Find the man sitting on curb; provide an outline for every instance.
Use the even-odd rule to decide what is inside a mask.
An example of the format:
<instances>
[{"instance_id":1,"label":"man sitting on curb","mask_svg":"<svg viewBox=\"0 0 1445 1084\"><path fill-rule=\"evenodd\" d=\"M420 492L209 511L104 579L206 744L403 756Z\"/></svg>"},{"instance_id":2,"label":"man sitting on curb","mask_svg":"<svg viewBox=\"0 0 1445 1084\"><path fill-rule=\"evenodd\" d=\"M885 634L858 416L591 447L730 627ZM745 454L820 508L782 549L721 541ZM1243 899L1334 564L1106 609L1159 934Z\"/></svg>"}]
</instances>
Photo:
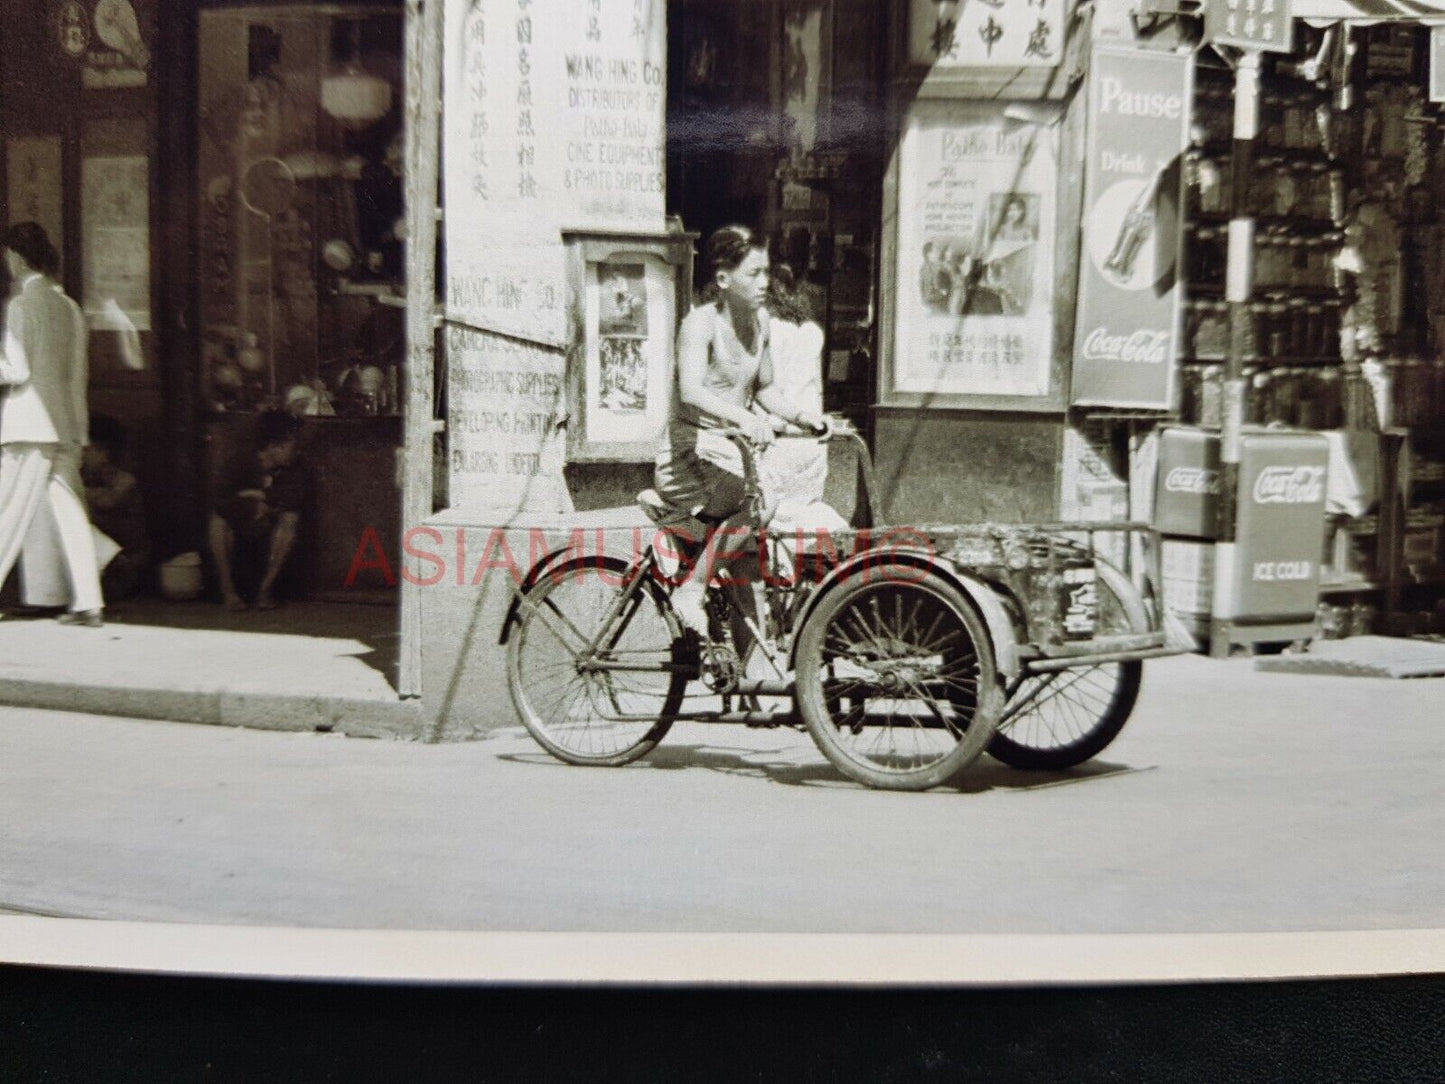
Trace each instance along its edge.
<instances>
[{"instance_id":1,"label":"man sitting on curb","mask_svg":"<svg viewBox=\"0 0 1445 1084\"><path fill-rule=\"evenodd\" d=\"M136 477L122 466L126 444L126 432L118 420L105 415L92 415L90 422L90 444L84 448L81 471L86 490L86 498L93 524L121 548L109 561L102 572L102 586L105 599L113 602L133 597L142 586L149 563L149 551L143 502Z\"/></svg>"},{"instance_id":2,"label":"man sitting on curb","mask_svg":"<svg viewBox=\"0 0 1445 1084\"><path fill-rule=\"evenodd\" d=\"M298 456L300 422L285 413L265 413L259 420L254 450L240 454L228 465L217 494L217 505L209 519L209 544L220 582L223 603L230 610L244 610L247 604L237 590L233 570L238 550L253 555L265 554L265 569L255 596L255 607L263 610L275 608L275 585L294 548L301 516L307 502L306 472Z\"/></svg>"}]
</instances>

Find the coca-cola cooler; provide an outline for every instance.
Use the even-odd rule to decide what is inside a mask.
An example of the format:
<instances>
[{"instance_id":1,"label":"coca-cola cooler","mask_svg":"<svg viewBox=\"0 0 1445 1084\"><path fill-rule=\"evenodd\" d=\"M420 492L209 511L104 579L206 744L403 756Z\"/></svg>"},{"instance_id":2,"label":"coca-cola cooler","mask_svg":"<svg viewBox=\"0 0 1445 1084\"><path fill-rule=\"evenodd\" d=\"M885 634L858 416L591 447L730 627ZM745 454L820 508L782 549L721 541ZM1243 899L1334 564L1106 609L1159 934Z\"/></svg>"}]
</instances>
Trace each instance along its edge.
<instances>
[{"instance_id":1,"label":"coca-cola cooler","mask_svg":"<svg viewBox=\"0 0 1445 1084\"><path fill-rule=\"evenodd\" d=\"M1226 644L1300 639L1309 635L1317 603L1324 534L1328 444L1321 434L1293 430L1245 429L1241 442L1235 557L1226 595L1228 612L1213 614L1214 541L1217 537L1221 442L1217 431L1172 426L1161 433L1155 503L1155 525L1164 537L1165 603L1200 632L1207 624L1212 638L1227 637Z\"/></svg>"}]
</instances>

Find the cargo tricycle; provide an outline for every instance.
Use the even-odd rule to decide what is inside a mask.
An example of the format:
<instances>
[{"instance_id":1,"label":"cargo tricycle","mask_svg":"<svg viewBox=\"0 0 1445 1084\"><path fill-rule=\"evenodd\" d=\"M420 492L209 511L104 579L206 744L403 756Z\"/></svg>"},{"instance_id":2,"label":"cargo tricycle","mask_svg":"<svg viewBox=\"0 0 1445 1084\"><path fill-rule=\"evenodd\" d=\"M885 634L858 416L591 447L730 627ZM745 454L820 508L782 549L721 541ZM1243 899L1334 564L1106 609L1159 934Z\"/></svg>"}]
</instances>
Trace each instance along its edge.
<instances>
[{"instance_id":1,"label":"cargo tricycle","mask_svg":"<svg viewBox=\"0 0 1445 1084\"><path fill-rule=\"evenodd\" d=\"M672 594L700 547L664 528L627 558L558 548L537 561L515 591L501 632L511 697L526 729L545 750L571 765L619 766L647 755L678 721L803 729L844 776L869 787L917 791L952 782L984 752L1018 769L1060 770L1095 757L1118 735L1136 705L1144 660L1179 652L1168 640L1152 585L1158 583L1159 540L1149 525L1137 523L878 525L875 482L866 444L848 425L837 421L824 435L789 432L779 438L851 442L857 453L861 499L848 531L786 534L748 526L758 574L707 586L705 636L687 627L672 604ZM754 526L763 516L757 452L740 431L723 430L740 450L748 499L740 521ZM1139 584L1119 566L1133 564Z\"/></svg>"}]
</instances>

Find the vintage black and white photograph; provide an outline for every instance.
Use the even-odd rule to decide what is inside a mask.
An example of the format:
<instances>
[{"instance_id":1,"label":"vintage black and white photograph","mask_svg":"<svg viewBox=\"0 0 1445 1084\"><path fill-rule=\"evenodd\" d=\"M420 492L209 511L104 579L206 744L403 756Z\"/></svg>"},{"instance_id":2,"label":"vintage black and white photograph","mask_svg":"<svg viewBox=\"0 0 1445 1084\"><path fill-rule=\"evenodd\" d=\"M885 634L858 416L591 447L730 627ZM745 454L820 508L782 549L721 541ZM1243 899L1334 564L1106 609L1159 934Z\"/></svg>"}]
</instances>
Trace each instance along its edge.
<instances>
[{"instance_id":1,"label":"vintage black and white photograph","mask_svg":"<svg viewBox=\"0 0 1445 1084\"><path fill-rule=\"evenodd\" d=\"M1445 106L1436 100L1445 4L1312 0L1239 11L1115 0L332 0L0 0L0 960L12 920L112 920L213 938L281 929L539 935L539 950L505 957L521 976L567 935L778 937L754 954L714 944L694 957L569 951L558 980L695 981L1128 980L1185 958L1140 937L1395 936L1445 928L1445 806ZM949 938L1122 938L1095 947L970 954ZM1277 955L1197 942L1206 975L1289 968ZM1370 970L1372 957L1325 939L1309 968Z\"/></svg>"},{"instance_id":2,"label":"vintage black and white photograph","mask_svg":"<svg viewBox=\"0 0 1445 1084\"><path fill-rule=\"evenodd\" d=\"M640 264L632 265L615 264L598 267L600 285L600 307L599 330L603 337L646 339L648 335L648 320L645 275L645 266Z\"/></svg>"},{"instance_id":3,"label":"vintage black and white photograph","mask_svg":"<svg viewBox=\"0 0 1445 1084\"><path fill-rule=\"evenodd\" d=\"M604 337L599 344L600 375L602 384L601 404L607 411L644 413L647 405L647 362L642 349L645 341L629 337Z\"/></svg>"}]
</instances>

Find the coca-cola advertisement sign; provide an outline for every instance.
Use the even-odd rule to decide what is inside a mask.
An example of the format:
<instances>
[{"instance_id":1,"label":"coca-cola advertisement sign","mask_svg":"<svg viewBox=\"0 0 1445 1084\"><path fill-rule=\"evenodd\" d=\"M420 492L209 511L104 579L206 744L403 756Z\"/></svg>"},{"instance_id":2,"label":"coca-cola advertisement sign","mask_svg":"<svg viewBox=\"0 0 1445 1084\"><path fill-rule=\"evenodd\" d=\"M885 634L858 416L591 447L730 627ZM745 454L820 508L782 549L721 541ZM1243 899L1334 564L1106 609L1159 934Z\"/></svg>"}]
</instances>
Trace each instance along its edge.
<instances>
[{"instance_id":1,"label":"coca-cola advertisement sign","mask_svg":"<svg viewBox=\"0 0 1445 1084\"><path fill-rule=\"evenodd\" d=\"M1090 76L1090 140L1085 160L1084 243L1081 261L1072 389L1073 404L1166 410L1172 408L1179 347L1181 215L1183 180L1180 155L1187 145L1193 72L1193 55L1145 52L1132 48L1098 46Z\"/></svg>"},{"instance_id":2,"label":"coca-cola advertisement sign","mask_svg":"<svg viewBox=\"0 0 1445 1084\"><path fill-rule=\"evenodd\" d=\"M1241 438L1236 536L1237 559L1234 570L1237 615L1246 618L1308 619L1318 603L1319 558L1325 538L1325 507L1329 453L1325 438L1315 433L1245 431Z\"/></svg>"}]
</instances>

